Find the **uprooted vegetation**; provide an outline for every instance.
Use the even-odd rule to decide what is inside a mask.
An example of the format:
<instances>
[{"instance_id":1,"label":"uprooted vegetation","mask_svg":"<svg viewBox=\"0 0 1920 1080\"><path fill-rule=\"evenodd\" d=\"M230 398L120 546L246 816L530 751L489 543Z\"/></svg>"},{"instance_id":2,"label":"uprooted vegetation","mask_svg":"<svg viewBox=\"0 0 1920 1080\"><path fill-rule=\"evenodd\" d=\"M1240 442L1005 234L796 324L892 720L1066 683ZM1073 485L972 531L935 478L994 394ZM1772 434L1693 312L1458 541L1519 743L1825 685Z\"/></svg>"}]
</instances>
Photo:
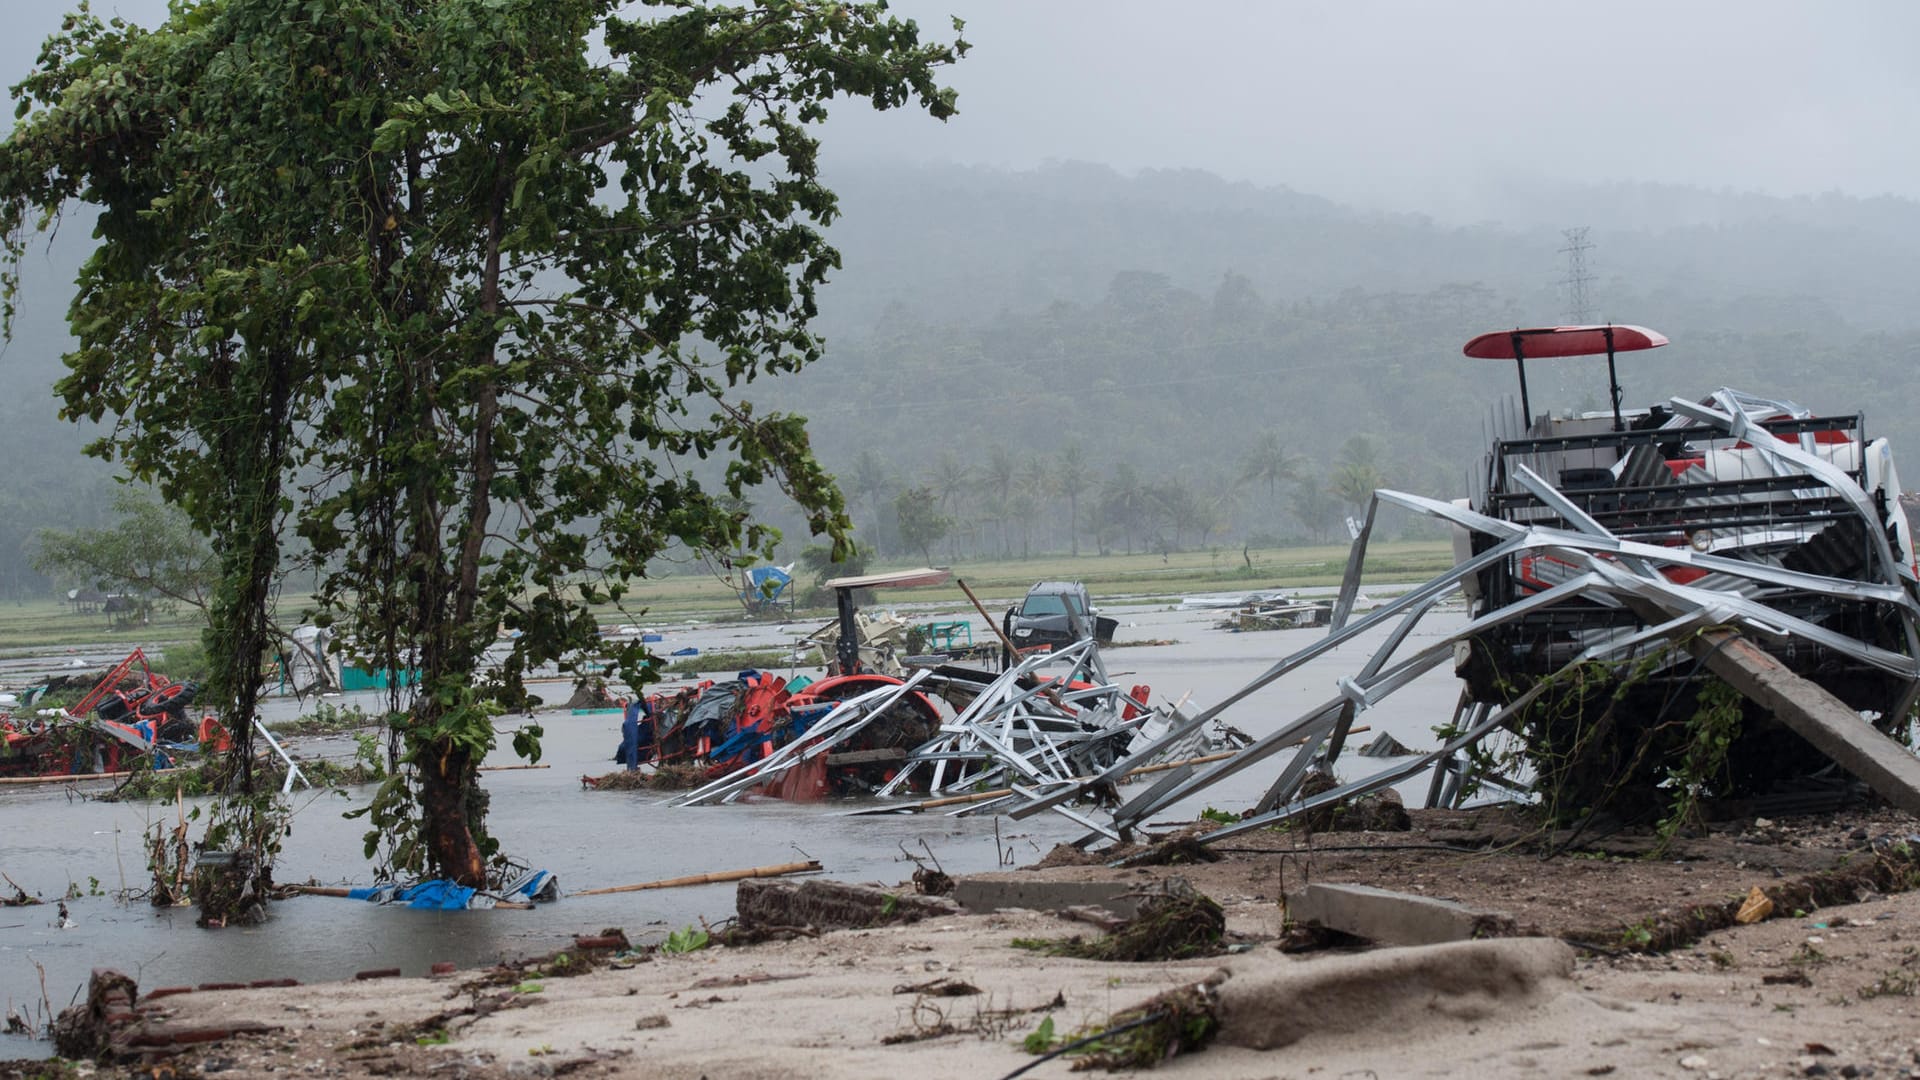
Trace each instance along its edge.
<instances>
[{"instance_id":1,"label":"uprooted vegetation","mask_svg":"<svg viewBox=\"0 0 1920 1080\"><path fill-rule=\"evenodd\" d=\"M595 777L583 777L583 787L590 790L605 791L682 791L696 789L709 781L709 769L705 765L672 763L670 762L637 770L620 769Z\"/></svg>"},{"instance_id":2,"label":"uprooted vegetation","mask_svg":"<svg viewBox=\"0 0 1920 1080\"><path fill-rule=\"evenodd\" d=\"M1225 929L1224 911L1218 903L1178 879L1169 879L1140 899L1134 916L1119 923L1105 937L1089 940L1079 935L1063 939L1017 939L1012 943L1017 947L1056 956L1114 962L1144 962L1174 960L1219 954Z\"/></svg>"},{"instance_id":3,"label":"uprooted vegetation","mask_svg":"<svg viewBox=\"0 0 1920 1080\"><path fill-rule=\"evenodd\" d=\"M151 801L227 793L237 789L238 765L228 754L194 755L196 759L169 769L139 769L108 791L92 797L100 801L113 802ZM378 782L387 775L377 741L372 735L361 735L355 757L351 761L323 758L295 759L307 785L319 789L343 787ZM288 771L286 763L274 755L255 759L253 773L256 787L271 790L283 787Z\"/></svg>"},{"instance_id":4,"label":"uprooted vegetation","mask_svg":"<svg viewBox=\"0 0 1920 1080\"><path fill-rule=\"evenodd\" d=\"M1213 983L1205 982L1166 991L1136 1007L1113 1014L1105 1025L1057 1038L1051 1016L1021 1042L1029 1052L1044 1055L1041 1060L1064 1055L1078 1056L1073 1070L1100 1068L1110 1070L1151 1068L1177 1055L1202 1050L1218 1032L1220 1025Z\"/></svg>"}]
</instances>

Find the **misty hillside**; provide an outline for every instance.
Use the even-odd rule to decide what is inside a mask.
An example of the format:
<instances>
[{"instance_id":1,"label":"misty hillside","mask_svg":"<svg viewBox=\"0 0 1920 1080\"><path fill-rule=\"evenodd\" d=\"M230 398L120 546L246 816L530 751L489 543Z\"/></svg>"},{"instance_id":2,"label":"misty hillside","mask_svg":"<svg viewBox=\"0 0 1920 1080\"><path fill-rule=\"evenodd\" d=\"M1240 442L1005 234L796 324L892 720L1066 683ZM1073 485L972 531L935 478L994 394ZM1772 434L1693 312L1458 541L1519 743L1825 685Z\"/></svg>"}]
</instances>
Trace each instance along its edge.
<instances>
[{"instance_id":1,"label":"misty hillside","mask_svg":"<svg viewBox=\"0 0 1920 1080\"><path fill-rule=\"evenodd\" d=\"M1191 170L1123 175L1100 165L1062 164L1022 173L942 165L839 166L828 174L844 211L830 231L845 260L821 299L828 358L806 373L753 386L761 405L810 415L819 456L841 476L867 538L893 548L891 499L910 483L938 487L943 508L967 524L948 551L1203 543L1326 535L1344 509L1327 491L1336 462L1362 456L1385 483L1451 495L1482 447L1481 416L1514 386L1510 365L1464 360L1459 345L1487 328L1564 321L1562 227L1591 225L1594 315L1664 330L1674 345L1620 362L1630 404L1729 385L1797 398L1819 411L1867 411L1870 431L1891 434L1920 473L1920 426L1898 406L1920 390L1920 202L1827 195L1793 199L1657 185L1510 184L1503 220L1455 227L1417 216L1356 212L1331 195L1258 187ZM46 588L26 567L25 543L37 526L93 523L109 469L77 456L86 434L52 418L69 282L87 241L78 220L67 222L52 253L23 265L24 308L1 364L0 450L15 467L0 476L0 594ZM1529 366L1538 404L1596 407L1604 400L1604 368L1570 361ZM1076 531L1045 476L1067 451L1083 454L1088 474ZM1281 444L1299 479L1248 478L1250 449L1263 439ZM783 521L782 497L767 492L760 510Z\"/></svg>"},{"instance_id":2,"label":"misty hillside","mask_svg":"<svg viewBox=\"0 0 1920 1080\"><path fill-rule=\"evenodd\" d=\"M1716 327L1725 317L1765 318L1773 304L1738 312L1744 299L1811 298L1859 329L1906 329L1920 324L1914 283L1920 280L1920 201L1829 196L1788 199L1660 185L1507 185L1500 194L1514 209L1503 221L1447 227L1417 216L1362 213L1320 196L1230 182L1193 170L1122 175L1103 166L1068 163L1024 173L945 166L871 166L830 176L847 214L831 231L847 263L827 297L828 329L870 326L891 302L938 320L979 321L1057 301L1096 302L1119 270L1148 270L1165 274L1180 288L1209 291L1227 271L1244 275L1262 295L1287 301L1335 296L1348 290L1424 292L1447 284L1482 283L1518 300L1533 320L1560 320L1561 228L1591 225L1590 271L1598 277L1599 318ZM1802 329L1797 309L1771 329Z\"/></svg>"}]
</instances>

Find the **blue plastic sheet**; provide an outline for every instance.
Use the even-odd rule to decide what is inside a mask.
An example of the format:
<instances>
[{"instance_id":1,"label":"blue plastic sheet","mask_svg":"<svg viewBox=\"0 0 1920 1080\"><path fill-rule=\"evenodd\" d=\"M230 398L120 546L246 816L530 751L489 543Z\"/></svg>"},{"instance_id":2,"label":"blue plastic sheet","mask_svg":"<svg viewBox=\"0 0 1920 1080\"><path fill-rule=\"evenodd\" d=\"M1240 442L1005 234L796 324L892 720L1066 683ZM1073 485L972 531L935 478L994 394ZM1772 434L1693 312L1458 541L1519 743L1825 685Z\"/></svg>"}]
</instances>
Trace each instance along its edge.
<instances>
[{"instance_id":1,"label":"blue plastic sheet","mask_svg":"<svg viewBox=\"0 0 1920 1080\"><path fill-rule=\"evenodd\" d=\"M432 879L402 889L390 883L351 889L348 897L382 903L403 903L412 908L432 910L465 910L477 890L443 879Z\"/></svg>"},{"instance_id":2,"label":"blue plastic sheet","mask_svg":"<svg viewBox=\"0 0 1920 1080\"><path fill-rule=\"evenodd\" d=\"M423 910L464 910L469 908L477 890L442 879L432 879L404 887L391 882L349 889L349 898L388 904L396 903ZM545 901L557 898L557 880L548 870L530 871L503 892L502 899L520 901Z\"/></svg>"}]
</instances>

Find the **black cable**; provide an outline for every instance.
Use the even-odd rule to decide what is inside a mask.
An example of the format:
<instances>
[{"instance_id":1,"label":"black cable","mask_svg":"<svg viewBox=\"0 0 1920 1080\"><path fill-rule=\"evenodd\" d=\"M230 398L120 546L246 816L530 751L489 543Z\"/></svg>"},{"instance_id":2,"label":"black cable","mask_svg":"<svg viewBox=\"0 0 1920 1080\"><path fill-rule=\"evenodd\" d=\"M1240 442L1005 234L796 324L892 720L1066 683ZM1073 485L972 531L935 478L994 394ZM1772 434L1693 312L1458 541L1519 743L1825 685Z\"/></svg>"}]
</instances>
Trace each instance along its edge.
<instances>
[{"instance_id":1,"label":"black cable","mask_svg":"<svg viewBox=\"0 0 1920 1080\"><path fill-rule=\"evenodd\" d=\"M1106 1038L1165 1018L1171 1014L1169 1010L1159 1009L1123 1024L1080 1039L1049 1052L1007 1074L1000 1080L1013 1080L1046 1062L1079 1049Z\"/></svg>"}]
</instances>

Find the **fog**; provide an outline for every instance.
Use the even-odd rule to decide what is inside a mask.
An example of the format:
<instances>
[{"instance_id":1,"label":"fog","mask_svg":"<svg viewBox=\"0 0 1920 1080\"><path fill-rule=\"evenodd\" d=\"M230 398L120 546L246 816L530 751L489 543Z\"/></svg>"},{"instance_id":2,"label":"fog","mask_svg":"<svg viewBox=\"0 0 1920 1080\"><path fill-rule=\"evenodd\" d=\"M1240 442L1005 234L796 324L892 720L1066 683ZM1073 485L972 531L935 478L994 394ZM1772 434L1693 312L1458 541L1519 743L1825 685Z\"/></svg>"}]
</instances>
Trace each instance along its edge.
<instances>
[{"instance_id":1,"label":"fog","mask_svg":"<svg viewBox=\"0 0 1920 1080\"><path fill-rule=\"evenodd\" d=\"M1772 0L1589 4L1523 0L1151 3L1134 0L901 0L894 8L940 39L958 13L971 53L944 76L959 92L960 115L943 125L913 107L882 114L842 103L822 126L824 179L842 198L830 238L845 258L820 296L826 358L802 374L753 387L757 403L811 417L814 449L854 496L862 543L883 557L903 554L890 512L903 488L936 483L957 527L944 558L1117 547L1324 541L1341 518L1326 481L1340 454L1377 453L1387 483L1449 498L1484 444L1478 419L1510 386L1504 369L1462 364L1459 344L1487 328L1572 320L1562 229L1590 225L1585 317L1648 324L1674 338L1657 362L1624 373L1639 403L1731 385L1843 413L1863 408L1912 460L1920 430L1920 311L1920 69L1907 54L1920 35L1920 4L1888 0L1821 6ZM55 585L27 565L35 528L99 524L112 468L78 456L90 432L53 418L71 279L87 243L84 213L23 263L23 312L0 362L0 503L0 597L41 595ZM1086 506L1022 505L1009 478L1016 466L1035 476L1081 449L1099 491L1146 486L1169 496L1154 528ZM61 4L4 0L15 30L0 41L0 67L16 82L61 20ZM1548 364L1535 376L1536 401L1592 408L1590 371ZM1299 460L1294 481L1249 485L1245 459L1263 435ZM122 0L95 8L151 27L165 17L165 0ZM776 490L758 507L803 544L806 526Z\"/></svg>"},{"instance_id":2,"label":"fog","mask_svg":"<svg viewBox=\"0 0 1920 1080\"><path fill-rule=\"evenodd\" d=\"M1650 181L1781 195L1829 192L1920 195L1920 70L1910 53L1920 34L1920 5L1891 0L1824 5L1786 0L1629 1L1600 4L1539 0L1466 0L1445 4L1381 0L1222 0L1184 5L1128 0L900 0L894 8L936 34L957 14L974 49L952 74L962 114L944 126L905 111L885 116L844 108L828 124L829 153L839 163L901 158L1023 169L1054 160L1081 160L1121 168L1196 168L1261 185L1283 185L1367 208L1419 212L1444 220L1500 219L1506 190L1516 181ZM6 0L15 29L0 46L0 67L24 73L44 35L57 28L63 4L39 0ZM124 0L95 7L150 26L165 14L163 0Z\"/></svg>"},{"instance_id":3,"label":"fog","mask_svg":"<svg viewBox=\"0 0 1920 1080\"><path fill-rule=\"evenodd\" d=\"M885 151L1020 168L1050 159L1082 159L1121 167L1195 167L1264 185L1285 185L1362 205L1458 218L1498 217L1502 180L1655 181L1785 195L1836 190L1859 195L1920 193L1920 73L1909 48L1920 31L1920 7L1896 1L1829 6L1767 0L1678 4L1640 1L1602 4L1507 0L1436 4L1351 0L1275 4L1249 0L1188 5L1100 0L1049 3L910 0L896 6L928 26L956 8L976 49L953 75L963 111L946 132L869 115L841 119L841 153Z\"/></svg>"}]
</instances>

